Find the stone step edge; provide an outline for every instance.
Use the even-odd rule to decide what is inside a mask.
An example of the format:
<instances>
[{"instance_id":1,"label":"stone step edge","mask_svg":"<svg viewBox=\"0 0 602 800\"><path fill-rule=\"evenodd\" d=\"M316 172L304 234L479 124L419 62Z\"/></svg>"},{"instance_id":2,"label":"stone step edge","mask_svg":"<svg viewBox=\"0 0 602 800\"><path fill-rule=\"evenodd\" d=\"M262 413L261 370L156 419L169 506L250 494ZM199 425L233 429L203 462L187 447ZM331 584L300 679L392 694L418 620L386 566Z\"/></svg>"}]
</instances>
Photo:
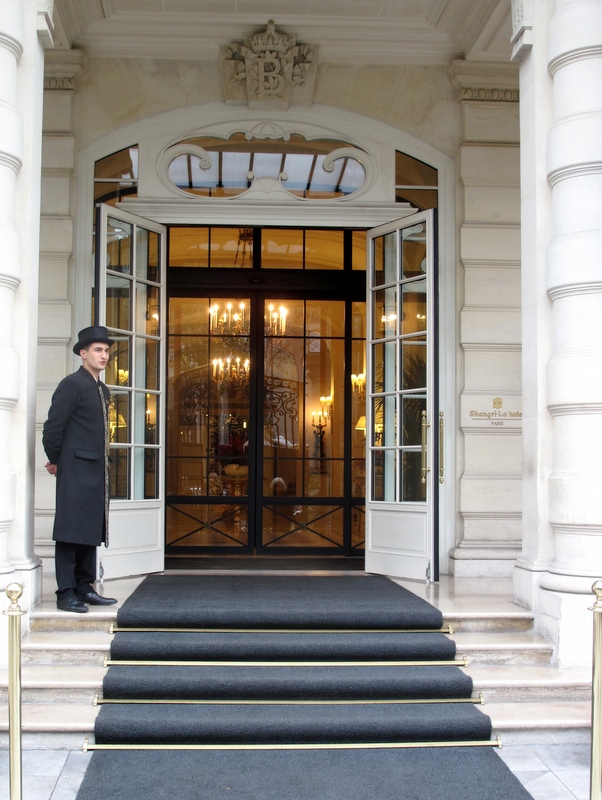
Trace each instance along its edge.
<instances>
[{"instance_id":1,"label":"stone step edge","mask_svg":"<svg viewBox=\"0 0 602 800\"><path fill-rule=\"evenodd\" d=\"M525 664L507 665L476 665L460 668L472 678L476 688L493 688L501 685L509 688L515 686L522 688L529 686L537 688L554 685L569 686L591 686L592 681L591 670L587 668L557 668L551 665L531 665ZM82 679L87 671L102 678L107 669L101 665L61 664L48 665L36 664L23 664L22 669L22 685L40 685L40 682L55 683L46 677L49 670L68 675L69 685L73 686L88 682L90 678ZM8 680L8 670L0 670L0 687L6 687ZM37 677L38 673L45 676L45 681Z\"/></svg>"},{"instance_id":2,"label":"stone step edge","mask_svg":"<svg viewBox=\"0 0 602 800\"><path fill-rule=\"evenodd\" d=\"M488 703L481 709L491 718L494 734L498 729L505 730L521 730L525 729L536 730L552 728L560 729L573 728L580 728L587 729L591 727L591 704L587 701L553 701L538 703L521 702L515 703Z\"/></svg>"},{"instance_id":3,"label":"stone step edge","mask_svg":"<svg viewBox=\"0 0 602 800\"><path fill-rule=\"evenodd\" d=\"M84 629L91 625L100 624L109 626L111 622L115 622L117 617L117 609L113 607L113 610L99 610L95 609L90 613L79 616L56 610L34 610L30 612L29 619L33 629L37 623L51 622L56 623L65 623L65 630ZM502 611L480 612L474 611L458 612L454 611L442 612L444 625L450 624L454 627L454 622L460 626L469 622L477 622L482 624L491 623L496 625L504 621L511 623L533 624L533 612L517 610L515 611Z\"/></svg>"},{"instance_id":4,"label":"stone step edge","mask_svg":"<svg viewBox=\"0 0 602 800\"><path fill-rule=\"evenodd\" d=\"M494 736L505 731L528 731L581 729L586 730L591 727L591 712L589 703L582 701L572 702L524 703L515 703L489 704L481 710L490 717ZM40 706L35 707L35 713L30 713L34 707L28 705L23 708L22 723L22 731L43 733L56 732L77 732L93 734L95 716L99 711L99 707L81 706L79 718L74 718L74 705L52 704L52 714L42 711ZM8 731L8 722L3 717L0 721L0 733ZM82 708L86 708L86 714L81 714Z\"/></svg>"}]
</instances>

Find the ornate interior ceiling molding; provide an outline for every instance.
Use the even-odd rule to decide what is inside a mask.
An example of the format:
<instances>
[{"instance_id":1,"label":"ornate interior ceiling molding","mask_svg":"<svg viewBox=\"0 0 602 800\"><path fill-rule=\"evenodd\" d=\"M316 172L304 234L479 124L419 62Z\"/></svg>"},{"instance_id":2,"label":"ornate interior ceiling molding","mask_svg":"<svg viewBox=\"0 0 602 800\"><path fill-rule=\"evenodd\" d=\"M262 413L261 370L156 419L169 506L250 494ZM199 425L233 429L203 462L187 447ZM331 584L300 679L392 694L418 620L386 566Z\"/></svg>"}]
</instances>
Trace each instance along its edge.
<instances>
[{"instance_id":1,"label":"ornate interior ceiling molding","mask_svg":"<svg viewBox=\"0 0 602 800\"><path fill-rule=\"evenodd\" d=\"M247 105L249 109L273 109L286 110L291 103L303 106L312 106L317 68L317 47L297 43L295 37L276 30L274 21L270 20L265 29L254 34L241 42L233 42L220 48L220 59L225 99L228 104Z\"/></svg>"}]
</instances>

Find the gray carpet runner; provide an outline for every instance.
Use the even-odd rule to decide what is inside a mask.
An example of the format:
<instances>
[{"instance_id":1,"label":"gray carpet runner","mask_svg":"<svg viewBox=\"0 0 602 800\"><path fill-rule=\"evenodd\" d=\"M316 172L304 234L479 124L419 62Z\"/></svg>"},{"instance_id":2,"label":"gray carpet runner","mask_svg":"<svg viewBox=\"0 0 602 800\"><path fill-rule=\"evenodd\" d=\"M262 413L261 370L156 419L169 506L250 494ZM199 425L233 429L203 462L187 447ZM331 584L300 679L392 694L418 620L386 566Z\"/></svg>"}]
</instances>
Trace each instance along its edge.
<instances>
[{"instance_id":1,"label":"gray carpet runner","mask_svg":"<svg viewBox=\"0 0 602 800\"><path fill-rule=\"evenodd\" d=\"M94 753L77 800L121 797L154 800L174 795L184 800L202 798L321 800L414 797L420 800L460 797L471 800L485 796L516 800L529 797L491 749L491 722L474 700L471 679L456 656L453 638L441 632L443 617L437 609L386 578L375 576L289 576L244 575L150 576L120 608L95 728ZM399 765L411 772L421 764L436 772L452 750L458 759L481 759L479 768L504 775L506 795L497 795L472 778L453 791L443 772L436 791L429 780L400 794ZM114 770L121 771L121 782L115 783ZM196 781L185 776L189 769L196 773Z\"/></svg>"}]
</instances>

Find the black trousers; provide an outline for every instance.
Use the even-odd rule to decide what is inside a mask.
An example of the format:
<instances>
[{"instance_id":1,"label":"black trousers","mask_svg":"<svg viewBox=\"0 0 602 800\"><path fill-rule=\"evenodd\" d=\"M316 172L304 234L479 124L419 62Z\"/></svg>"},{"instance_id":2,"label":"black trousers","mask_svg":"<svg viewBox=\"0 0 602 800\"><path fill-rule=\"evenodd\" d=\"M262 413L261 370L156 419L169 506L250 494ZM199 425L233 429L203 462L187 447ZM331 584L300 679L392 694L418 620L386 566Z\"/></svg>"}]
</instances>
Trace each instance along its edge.
<instances>
[{"instance_id":1,"label":"black trousers","mask_svg":"<svg viewBox=\"0 0 602 800\"><path fill-rule=\"evenodd\" d=\"M55 565L57 588L57 597L61 598L74 592L85 594L92 590L92 585L96 578L96 546L71 543L69 542L55 541Z\"/></svg>"}]
</instances>

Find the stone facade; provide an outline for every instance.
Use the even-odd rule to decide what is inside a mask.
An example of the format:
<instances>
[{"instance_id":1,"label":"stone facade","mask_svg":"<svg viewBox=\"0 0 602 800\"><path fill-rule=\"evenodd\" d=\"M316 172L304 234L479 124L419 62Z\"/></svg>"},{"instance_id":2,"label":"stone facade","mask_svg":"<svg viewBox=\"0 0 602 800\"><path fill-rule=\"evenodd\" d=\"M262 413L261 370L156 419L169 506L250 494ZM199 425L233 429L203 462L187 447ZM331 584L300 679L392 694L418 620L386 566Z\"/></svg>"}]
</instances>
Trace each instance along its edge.
<instances>
[{"instance_id":1,"label":"stone facade","mask_svg":"<svg viewBox=\"0 0 602 800\"><path fill-rule=\"evenodd\" d=\"M344 135L347 124L374 141L413 141L456 167L441 209L447 225L441 252L445 252L447 319L445 386L453 401L453 475L447 475L449 506L443 561L455 576L514 576L517 599L535 610L537 627L556 643L558 663L587 661L587 636L576 647L575 632L583 632L586 592L602 561L598 444L601 411L599 385L599 310L601 110L595 88L601 80L600 5L596 0L513 2L514 63L477 61L396 63L389 53L385 63L329 56L321 49L311 99L265 114L275 125L293 117L315 127L322 116ZM136 129L141 146L158 131L165 131L163 147L169 146L169 119L189 115L190 129L225 119L227 108L218 53L203 58L99 56L95 50L57 49L44 51L53 41L51 3L7 0L0 11L2 93L0 258L1 350L5 367L0 382L1 491L0 572L5 584L18 575L31 605L40 593L40 557L51 567L53 482L45 473L38 434L55 384L75 366L69 345L74 330L88 323L90 312L82 278L89 269L91 154L106 143L116 149L130 145L129 134ZM393 166L381 150L375 191L383 188ZM375 219L395 202L392 193L371 201ZM147 183L147 198L160 199L163 187L158 179ZM34 545L33 484L34 448L36 480ZM306 30L299 40L312 45Z\"/></svg>"}]
</instances>

